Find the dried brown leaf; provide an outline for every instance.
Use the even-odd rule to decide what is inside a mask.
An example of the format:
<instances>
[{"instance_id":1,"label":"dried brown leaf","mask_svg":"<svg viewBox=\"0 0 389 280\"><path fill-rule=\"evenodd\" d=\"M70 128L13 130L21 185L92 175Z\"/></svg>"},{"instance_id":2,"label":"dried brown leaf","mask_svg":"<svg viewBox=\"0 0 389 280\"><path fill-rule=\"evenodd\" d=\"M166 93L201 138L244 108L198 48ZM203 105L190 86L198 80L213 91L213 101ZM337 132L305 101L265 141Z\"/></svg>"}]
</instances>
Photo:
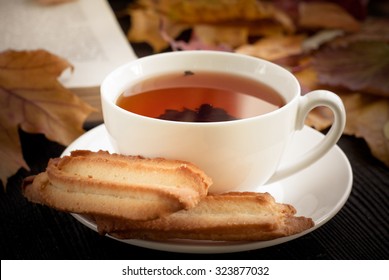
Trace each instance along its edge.
<instances>
[{"instance_id":1,"label":"dried brown leaf","mask_svg":"<svg viewBox=\"0 0 389 280\"><path fill-rule=\"evenodd\" d=\"M318 73L318 77L321 83L331 86L339 86L344 87L353 91L361 91L382 96L389 97L389 84L388 80L389 66L389 46L386 42L363 41L352 43L346 47L338 48L325 48L317 53L314 58L314 67Z\"/></svg>"},{"instance_id":2,"label":"dried brown leaf","mask_svg":"<svg viewBox=\"0 0 389 280\"><path fill-rule=\"evenodd\" d=\"M7 119L3 118L7 118L6 114L2 113L0 115L0 156L1 160L0 167L0 179L5 189L6 184L8 177L16 173L21 167L29 170L27 163L23 160L21 145L19 140L19 136L17 127ZM3 94L1 88L0 90L1 97Z\"/></svg>"},{"instance_id":3,"label":"dried brown leaf","mask_svg":"<svg viewBox=\"0 0 389 280\"><path fill-rule=\"evenodd\" d=\"M295 26L291 18L282 11L276 7L273 3L253 0L232 0L210 1L206 0L194 1L163 0L159 1L144 0L140 0L128 10L131 17L131 26L128 33L128 39L132 42L145 42L151 45L155 52L161 51L171 43L186 29L192 29L193 33L192 38L197 38L195 43L189 42L190 45L202 45L209 49L213 49L213 46L226 46L231 49L240 45L246 44L250 36L258 36L291 33L295 30Z\"/></svg>"},{"instance_id":4,"label":"dried brown leaf","mask_svg":"<svg viewBox=\"0 0 389 280\"><path fill-rule=\"evenodd\" d=\"M192 1L170 0L163 0L157 1L145 0L141 2L149 8L153 9L166 16L173 21L180 22L192 25L201 24L218 24L238 21L239 22L250 22L265 19L271 19L276 21L283 25L289 31L294 30L294 25L291 19L282 11L269 1L245 0L224 0L214 1L204 0Z\"/></svg>"},{"instance_id":5,"label":"dried brown leaf","mask_svg":"<svg viewBox=\"0 0 389 280\"><path fill-rule=\"evenodd\" d=\"M200 24L193 27L193 31L196 35L196 36L203 44L208 45L215 46L222 45L226 45L232 48L234 48L247 43L249 35L249 29L244 26L217 25L204 25Z\"/></svg>"},{"instance_id":6,"label":"dried brown leaf","mask_svg":"<svg viewBox=\"0 0 389 280\"><path fill-rule=\"evenodd\" d=\"M305 38L305 35L290 35L288 36L275 36L264 38L259 40L253 44L244 45L237 48L235 52L244 54L254 56L268 60L273 61L290 56L302 54L302 44Z\"/></svg>"},{"instance_id":7,"label":"dried brown leaf","mask_svg":"<svg viewBox=\"0 0 389 280\"><path fill-rule=\"evenodd\" d=\"M69 90L63 87L57 79L64 70L72 67L67 61L60 58L43 50L29 51L14 51L10 50L0 53L0 128L2 137L0 137L0 152L2 159L0 166L0 177L5 187L6 179L13 174L21 167L28 168L22 157L18 133L18 129L31 133L42 133L49 139L63 145L67 145L84 132L83 125L86 118L94 109L82 101Z\"/></svg>"},{"instance_id":8,"label":"dried brown leaf","mask_svg":"<svg viewBox=\"0 0 389 280\"><path fill-rule=\"evenodd\" d=\"M299 26L304 28L315 29L339 29L351 32L357 32L360 28L360 23L355 19L346 11L340 6L335 3L326 2L322 2L300 2L299 7Z\"/></svg>"},{"instance_id":9,"label":"dried brown leaf","mask_svg":"<svg viewBox=\"0 0 389 280\"><path fill-rule=\"evenodd\" d=\"M362 41L367 42L384 42L389 43L389 18L374 18L370 17L363 22L361 26L361 30L359 32L347 34L344 36L339 37L332 41L328 44L333 48L347 47L349 45L353 43Z\"/></svg>"},{"instance_id":10,"label":"dried brown leaf","mask_svg":"<svg viewBox=\"0 0 389 280\"><path fill-rule=\"evenodd\" d=\"M389 136L387 132L389 121L389 99L377 97L359 93L346 93L340 95L345 105L347 113L347 121L345 130L345 134L354 135L365 139L373 155L389 166Z\"/></svg>"},{"instance_id":11,"label":"dried brown leaf","mask_svg":"<svg viewBox=\"0 0 389 280\"><path fill-rule=\"evenodd\" d=\"M364 93L359 93L337 88L330 88L326 88L330 90L338 94L344 103L346 111L346 126L343 134L352 135L358 137L364 138L374 156L389 166L389 98L375 96ZM306 120L306 125L313 127L319 130L323 130L327 128L332 124L333 116L330 110L323 107L319 107L310 112ZM305 92L306 93L313 90L326 87L319 83L318 76L313 67L308 67L295 74Z\"/></svg>"},{"instance_id":12,"label":"dried brown leaf","mask_svg":"<svg viewBox=\"0 0 389 280\"><path fill-rule=\"evenodd\" d=\"M361 93L343 92L338 91L338 94L344 103L346 111L346 126L343 134L359 137L364 139L368 145L373 155L384 163L389 167L389 98L377 97ZM306 124L320 130L328 128L332 122L332 113L327 108L317 108L310 113L306 121Z\"/></svg>"},{"instance_id":13,"label":"dried brown leaf","mask_svg":"<svg viewBox=\"0 0 389 280\"><path fill-rule=\"evenodd\" d=\"M153 48L154 52L159 52L168 47L169 43L163 36L161 33L162 26L167 36L174 38L187 28L187 25L180 24L173 22L157 13L157 12L151 9L140 9L130 9L131 23L131 27L128 31L127 36L129 41L135 43L140 43L144 42L149 44Z\"/></svg>"}]
</instances>

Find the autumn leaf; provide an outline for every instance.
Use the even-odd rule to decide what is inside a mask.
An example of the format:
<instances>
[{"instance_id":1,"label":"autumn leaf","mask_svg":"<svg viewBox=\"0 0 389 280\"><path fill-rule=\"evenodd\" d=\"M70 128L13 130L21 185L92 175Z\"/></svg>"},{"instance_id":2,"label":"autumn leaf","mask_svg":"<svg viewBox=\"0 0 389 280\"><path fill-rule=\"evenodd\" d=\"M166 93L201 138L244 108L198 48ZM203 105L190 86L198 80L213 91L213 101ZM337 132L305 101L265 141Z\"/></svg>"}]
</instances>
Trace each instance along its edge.
<instances>
[{"instance_id":1,"label":"autumn leaf","mask_svg":"<svg viewBox=\"0 0 389 280\"><path fill-rule=\"evenodd\" d=\"M345 10L340 6L334 3L326 2L318 1L320 2L301 2L299 5L299 26L304 28L317 29L340 29L351 32L357 32L360 28L360 23L355 19Z\"/></svg>"},{"instance_id":2,"label":"autumn leaf","mask_svg":"<svg viewBox=\"0 0 389 280\"><path fill-rule=\"evenodd\" d=\"M369 147L373 155L388 166L389 166L389 98L378 97L356 92L346 92L338 90L337 93L343 101L346 111L346 124L344 132L345 135L351 135L364 139ZM319 130L323 130L329 127L332 123L333 117L331 112L326 108L319 107L313 110L308 116L305 124L311 126Z\"/></svg>"},{"instance_id":3,"label":"autumn leaf","mask_svg":"<svg viewBox=\"0 0 389 280\"><path fill-rule=\"evenodd\" d=\"M219 25L204 25L200 24L193 27L193 31L196 36L204 45L211 46L225 45L231 48L237 47L241 45L246 44L248 39L248 33L249 31L247 27L241 26Z\"/></svg>"},{"instance_id":4,"label":"autumn leaf","mask_svg":"<svg viewBox=\"0 0 389 280\"><path fill-rule=\"evenodd\" d=\"M354 135L365 139L373 155L389 166L389 135L388 131L389 121L389 98L384 98L358 93L348 93L342 94L340 96L345 106L347 113L347 121L345 129L345 134Z\"/></svg>"},{"instance_id":5,"label":"autumn leaf","mask_svg":"<svg viewBox=\"0 0 389 280\"><path fill-rule=\"evenodd\" d=\"M21 167L30 170L27 164L23 159L21 147L19 140L19 136L18 131L12 123L8 121L7 116L1 112L0 117L0 131L1 129L0 138L0 156L1 160L0 167L0 178L5 190L7 178L17 172Z\"/></svg>"},{"instance_id":6,"label":"autumn leaf","mask_svg":"<svg viewBox=\"0 0 389 280\"><path fill-rule=\"evenodd\" d=\"M355 42L363 41L384 42L389 43L389 18L380 18L370 17L365 20L362 24L360 32L346 34L343 36L339 37L332 41L328 44L333 48L341 47L345 47Z\"/></svg>"},{"instance_id":7,"label":"autumn leaf","mask_svg":"<svg viewBox=\"0 0 389 280\"><path fill-rule=\"evenodd\" d=\"M184 23L191 25L202 24L215 24L237 22L237 23L258 21L259 20L267 19L276 21L290 31L294 29L294 25L290 18L285 13L279 9L270 1L244 0L220 0L216 1L202 0L193 1L171 0L163 0L157 1L147 0L143 0L138 2L145 7L152 9L174 21Z\"/></svg>"},{"instance_id":8,"label":"autumn leaf","mask_svg":"<svg viewBox=\"0 0 389 280\"><path fill-rule=\"evenodd\" d=\"M376 96L362 92L357 92L334 87L329 87L320 83L318 79L318 74L312 67L308 67L294 74L299 81L305 93L319 88L333 91L341 98L344 104L346 112L346 124L344 134L359 137L364 139L369 147L373 155L384 163L389 167L389 98ZM319 107L311 111L306 120L306 125L313 127L319 130L323 130L329 127L333 121L333 116L330 110L324 107Z\"/></svg>"},{"instance_id":9,"label":"autumn leaf","mask_svg":"<svg viewBox=\"0 0 389 280\"><path fill-rule=\"evenodd\" d=\"M154 52L159 52L168 47L170 43L165 39L161 33L161 28L170 37L176 37L188 27L185 25L173 22L166 18L160 15L155 11L151 9L130 9L129 13L131 17L131 27L127 34L128 40L134 43L141 43L146 42L153 48Z\"/></svg>"},{"instance_id":10,"label":"autumn leaf","mask_svg":"<svg viewBox=\"0 0 389 280\"><path fill-rule=\"evenodd\" d=\"M364 139L369 147L373 155L388 166L389 166L389 99L356 92L346 92L338 90L337 93L343 101L346 111L346 124L344 132L345 135L350 135ZM326 108L318 108L310 113L306 121L306 124L320 130L328 128L332 123L333 117L331 112Z\"/></svg>"},{"instance_id":11,"label":"autumn leaf","mask_svg":"<svg viewBox=\"0 0 389 280\"><path fill-rule=\"evenodd\" d=\"M57 78L64 70L72 67L67 61L60 58L43 50L29 51L14 51L10 50L0 53L0 128L1 132L0 143L0 154L2 160L0 164L0 177L4 187L8 177L12 175L21 167L29 169L23 158L18 133L19 128L28 133L42 133L50 140L55 141L63 145L68 145L83 133L83 124L86 118L94 109L82 101L70 91L62 86Z\"/></svg>"},{"instance_id":12,"label":"autumn leaf","mask_svg":"<svg viewBox=\"0 0 389 280\"><path fill-rule=\"evenodd\" d=\"M341 86L356 91L364 91L380 95L389 97L389 84L388 80L389 66L389 45L385 42L362 41L352 43L345 47L337 48L328 47L318 52L314 57L314 67L318 73L320 83L332 86Z\"/></svg>"},{"instance_id":13,"label":"autumn leaf","mask_svg":"<svg viewBox=\"0 0 389 280\"><path fill-rule=\"evenodd\" d=\"M191 49L198 46L208 49L229 49L248 42L250 36L261 36L268 34L292 33L295 29L295 25L289 17L272 3L253 0L232 0L210 1L206 0L194 1L168 0L155 1L149 0L140 0L127 11L131 17L131 26L128 32L128 39L132 42L148 42L155 52L161 51L169 45L182 45L179 49ZM178 42L174 40L185 30L189 30L190 28L193 34L190 42Z\"/></svg>"},{"instance_id":14,"label":"autumn leaf","mask_svg":"<svg viewBox=\"0 0 389 280\"><path fill-rule=\"evenodd\" d=\"M253 44L243 45L234 50L235 52L258 57L264 59L272 61L291 56L301 54L303 51L302 46L305 36L303 35L289 35L287 36L273 36L269 37L259 40Z\"/></svg>"}]
</instances>

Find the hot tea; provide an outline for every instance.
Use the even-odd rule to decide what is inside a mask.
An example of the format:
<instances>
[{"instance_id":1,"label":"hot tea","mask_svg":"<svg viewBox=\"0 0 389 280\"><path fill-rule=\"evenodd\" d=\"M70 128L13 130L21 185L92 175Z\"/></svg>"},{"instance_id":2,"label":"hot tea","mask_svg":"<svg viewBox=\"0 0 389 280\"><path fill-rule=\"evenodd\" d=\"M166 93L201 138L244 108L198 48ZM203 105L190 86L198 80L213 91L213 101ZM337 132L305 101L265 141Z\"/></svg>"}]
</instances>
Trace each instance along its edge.
<instances>
[{"instance_id":1,"label":"hot tea","mask_svg":"<svg viewBox=\"0 0 389 280\"><path fill-rule=\"evenodd\" d=\"M282 107L285 103L284 99L273 89L255 80L244 77L224 73L204 72L196 72L186 71L182 73L173 73L151 78L134 85L121 94L117 101L117 105L124 109L137 114L149 117L176 121L199 122L204 122L227 121L252 117L267 113Z\"/></svg>"}]
</instances>

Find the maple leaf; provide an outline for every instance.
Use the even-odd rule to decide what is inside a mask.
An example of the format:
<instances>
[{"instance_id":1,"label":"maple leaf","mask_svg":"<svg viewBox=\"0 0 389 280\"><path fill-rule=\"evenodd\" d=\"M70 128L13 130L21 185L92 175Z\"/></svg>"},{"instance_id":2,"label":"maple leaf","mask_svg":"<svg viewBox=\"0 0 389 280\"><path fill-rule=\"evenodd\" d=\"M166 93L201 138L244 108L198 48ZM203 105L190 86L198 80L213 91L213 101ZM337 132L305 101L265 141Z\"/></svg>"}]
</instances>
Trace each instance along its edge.
<instances>
[{"instance_id":1,"label":"maple leaf","mask_svg":"<svg viewBox=\"0 0 389 280\"><path fill-rule=\"evenodd\" d=\"M66 146L83 133L83 124L86 118L94 109L61 85L57 78L64 70L72 67L68 62L44 50L28 51L14 51L10 50L0 53L0 128L1 132L0 143L0 154L2 160L0 164L0 178L5 189L7 177L13 175L20 167L29 168L23 158L18 132L19 128L28 133L41 133L51 140Z\"/></svg>"}]
</instances>

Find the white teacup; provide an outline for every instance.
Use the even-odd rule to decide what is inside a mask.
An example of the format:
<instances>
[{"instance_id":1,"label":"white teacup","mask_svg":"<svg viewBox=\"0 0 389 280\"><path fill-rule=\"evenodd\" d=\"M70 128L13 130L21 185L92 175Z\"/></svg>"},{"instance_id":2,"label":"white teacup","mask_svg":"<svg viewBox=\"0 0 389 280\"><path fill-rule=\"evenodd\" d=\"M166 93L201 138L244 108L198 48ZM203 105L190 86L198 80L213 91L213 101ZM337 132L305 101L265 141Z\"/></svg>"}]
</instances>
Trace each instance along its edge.
<instances>
[{"instance_id":1,"label":"white teacup","mask_svg":"<svg viewBox=\"0 0 389 280\"><path fill-rule=\"evenodd\" d=\"M279 180L295 173L307 167L319 159L334 146L342 134L345 124L345 111L341 99L334 93L323 90L316 90L301 97L299 82L290 72L272 63L253 57L231 53L210 51L182 51L153 55L130 62L115 70L106 77L101 86L102 105L104 121L115 151L122 154L150 157L160 157L190 161L204 170L214 180L209 192L224 192L232 190L251 190L267 182ZM284 106L269 113L233 121L200 123L171 121L142 116L122 109L116 103L119 96L128 88L146 79L163 75L170 72L184 72L186 71L195 72L202 71L234 74L258 80L276 90L287 101ZM303 129L307 113L317 106L325 106L331 109L334 115L333 125L322 141L288 166L283 165L282 169L279 168L282 157L295 131Z\"/></svg>"}]
</instances>

